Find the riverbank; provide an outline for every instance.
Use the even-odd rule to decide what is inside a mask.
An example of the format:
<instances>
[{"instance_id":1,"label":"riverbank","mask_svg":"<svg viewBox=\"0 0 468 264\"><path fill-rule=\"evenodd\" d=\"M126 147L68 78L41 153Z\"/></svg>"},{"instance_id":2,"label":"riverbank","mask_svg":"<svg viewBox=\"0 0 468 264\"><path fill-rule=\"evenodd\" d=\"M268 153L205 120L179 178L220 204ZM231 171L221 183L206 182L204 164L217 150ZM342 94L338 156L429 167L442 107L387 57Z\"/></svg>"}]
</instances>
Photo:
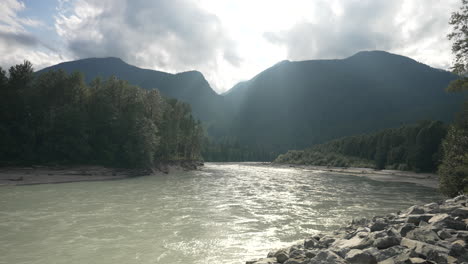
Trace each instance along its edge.
<instances>
[{"instance_id":1,"label":"riverbank","mask_svg":"<svg viewBox=\"0 0 468 264\"><path fill-rule=\"evenodd\" d=\"M371 264L424 263L468 263L468 196L459 196L458 197L437 203L432 203L421 206L413 206L402 212L393 213L382 217L377 216L371 219L358 219L346 226L332 233L321 233L313 235L299 244L271 252L265 258L246 262L246 264L315 264L336 263L341 264L348 263Z\"/></svg>"},{"instance_id":2,"label":"riverbank","mask_svg":"<svg viewBox=\"0 0 468 264\"><path fill-rule=\"evenodd\" d=\"M433 173L418 173L410 171L388 170L378 170L370 168L356 168L350 167L346 168L342 167L317 166L309 165L302 165L282 164L272 163L272 166L279 167L291 167L306 170L310 170L336 173L356 176L365 177L373 180L387 182L403 182L412 183L427 187L434 188L438 188L439 183L439 179L437 174Z\"/></svg>"},{"instance_id":3,"label":"riverbank","mask_svg":"<svg viewBox=\"0 0 468 264\"><path fill-rule=\"evenodd\" d=\"M167 174L174 171L193 170L204 164L198 161L167 161L159 164L153 168L143 169L134 169L112 168L101 166L38 166L16 167L0 167L0 186L23 185L46 184L52 184L87 181L100 181L117 180L136 177L160 174L163 173Z\"/></svg>"}]
</instances>

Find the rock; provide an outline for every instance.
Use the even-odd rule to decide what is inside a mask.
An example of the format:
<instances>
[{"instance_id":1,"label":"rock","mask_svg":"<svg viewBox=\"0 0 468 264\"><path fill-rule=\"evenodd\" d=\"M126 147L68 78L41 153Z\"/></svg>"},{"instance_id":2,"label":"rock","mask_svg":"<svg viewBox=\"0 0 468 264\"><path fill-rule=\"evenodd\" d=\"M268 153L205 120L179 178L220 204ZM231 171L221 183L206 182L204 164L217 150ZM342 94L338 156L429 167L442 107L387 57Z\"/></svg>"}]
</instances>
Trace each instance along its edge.
<instances>
[{"instance_id":1,"label":"rock","mask_svg":"<svg viewBox=\"0 0 468 264\"><path fill-rule=\"evenodd\" d=\"M344 239L338 240L333 243L332 248L337 249L341 249L345 248L352 249L363 249L368 247L372 245L374 241L370 238L368 237L362 238L358 236L356 236L348 240Z\"/></svg>"},{"instance_id":2,"label":"rock","mask_svg":"<svg viewBox=\"0 0 468 264\"><path fill-rule=\"evenodd\" d=\"M466 243L465 242L461 240L457 240L452 243L452 246L450 250L449 255L454 257L458 257L466 255L468 253L465 247L466 247Z\"/></svg>"},{"instance_id":3,"label":"rock","mask_svg":"<svg viewBox=\"0 0 468 264\"><path fill-rule=\"evenodd\" d=\"M255 264L278 264L278 261L277 263L276 258L264 258L259 260L255 261L257 262L252 262Z\"/></svg>"},{"instance_id":4,"label":"rock","mask_svg":"<svg viewBox=\"0 0 468 264\"><path fill-rule=\"evenodd\" d=\"M406 263L413 264L425 264L434 263L432 262L426 261L425 259L419 258L409 258L409 261Z\"/></svg>"},{"instance_id":5,"label":"rock","mask_svg":"<svg viewBox=\"0 0 468 264\"><path fill-rule=\"evenodd\" d=\"M286 252L283 251L281 252L280 253L276 255L276 261L280 263L284 263L285 261L289 259L289 257Z\"/></svg>"},{"instance_id":6,"label":"rock","mask_svg":"<svg viewBox=\"0 0 468 264\"><path fill-rule=\"evenodd\" d=\"M284 261L284 264L302 264L304 261L304 259L297 259L292 258L288 259L285 263Z\"/></svg>"},{"instance_id":7,"label":"rock","mask_svg":"<svg viewBox=\"0 0 468 264\"><path fill-rule=\"evenodd\" d=\"M322 237L316 246L316 247L321 248L326 248L330 247L331 244L335 242L336 239L332 237L328 236L323 236L325 237Z\"/></svg>"},{"instance_id":8,"label":"rock","mask_svg":"<svg viewBox=\"0 0 468 264\"><path fill-rule=\"evenodd\" d=\"M372 232L384 230L388 225L383 219L380 218L376 220L377 221L371 223L369 227L370 227L370 231Z\"/></svg>"},{"instance_id":9,"label":"rock","mask_svg":"<svg viewBox=\"0 0 468 264\"><path fill-rule=\"evenodd\" d=\"M410 231L416 228L416 225L415 225L411 223L406 223L398 229L398 231L402 237L405 237L409 231Z\"/></svg>"},{"instance_id":10,"label":"rock","mask_svg":"<svg viewBox=\"0 0 468 264\"><path fill-rule=\"evenodd\" d=\"M296 249L298 250L293 250L295 251L290 252L289 257L292 258L304 258L305 256L305 251L300 249Z\"/></svg>"},{"instance_id":11,"label":"rock","mask_svg":"<svg viewBox=\"0 0 468 264\"><path fill-rule=\"evenodd\" d=\"M405 247L398 245L382 250L377 250L377 252L372 252L372 253L376 258L379 262L393 257L407 253L409 257L409 249Z\"/></svg>"},{"instance_id":12,"label":"rock","mask_svg":"<svg viewBox=\"0 0 468 264\"><path fill-rule=\"evenodd\" d=\"M404 213L407 215L422 214L426 213L424 209L425 208L423 208L419 206L415 205L411 207Z\"/></svg>"},{"instance_id":13,"label":"rock","mask_svg":"<svg viewBox=\"0 0 468 264\"><path fill-rule=\"evenodd\" d=\"M458 208L452 211L451 214L452 216L457 217L457 216L460 217L467 218L468 216L468 208L464 207L460 208Z\"/></svg>"},{"instance_id":14,"label":"rock","mask_svg":"<svg viewBox=\"0 0 468 264\"><path fill-rule=\"evenodd\" d=\"M434 231L433 232L430 225L429 225L422 227L418 227L411 231L405 236L408 238L414 240L416 240L431 244L434 244L441 239L439 237Z\"/></svg>"},{"instance_id":15,"label":"rock","mask_svg":"<svg viewBox=\"0 0 468 264\"><path fill-rule=\"evenodd\" d=\"M442 238L443 240L451 238L453 236L446 230L441 230L437 232L437 234L441 240Z\"/></svg>"},{"instance_id":16,"label":"rock","mask_svg":"<svg viewBox=\"0 0 468 264\"><path fill-rule=\"evenodd\" d=\"M310 264L325 264L329 263L340 264L345 264L346 262L345 260L333 252L328 250L322 250L313 258L307 263Z\"/></svg>"},{"instance_id":17,"label":"rock","mask_svg":"<svg viewBox=\"0 0 468 264\"><path fill-rule=\"evenodd\" d=\"M434 217L434 214L421 214L419 215L408 215L407 222L407 223L411 223L417 225L422 221L426 222L433 217Z\"/></svg>"},{"instance_id":18,"label":"rock","mask_svg":"<svg viewBox=\"0 0 468 264\"><path fill-rule=\"evenodd\" d=\"M306 248L307 249L316 247L316 244L317 246L319 241L314 238L309 238L304 241L304 248Z\"/></svg>"},{"instance_id":19,"label":"rock","mask_svg":"<svg viewBox=\"0 0 468 264\"><path fill-rule=\"evenodd\" d=\"M436 229L441 230L445 228L453 229L458 230L465 230L466 226L464 222L459 220L457 220L447 214L440 214L432 217L429 221Z\"/></svg>"},{"instance_id":20,"label":"rock","mask_svg":"<svg viewBox=\"0 0 468 264\"><path fill-rule=\"evenodd\" d=\"M386 249L393 246L399 245L402 239L394 236L386 236L388 237L384 237L376 239L373 244L374 244L375 247L379 249Z\"/></svg>"},{"instance_id":21,"label":"rock","mask_svg":"<svg viewBox=\"0 0 468 264\"><path fill-rule=\"evenodd\" d=\"M352 264L356 263L357 264L377 264L377 261L375 257L369 253L358 249L353 249L347 253L345 259L348 262Z\"/></svg>"},{"instance_id":22,"label":"rock","mask_svg":"<svg viewBox=\"0 0 468 264\"><path fill-rule=\"evenodd\" d=\"M459 202L466 201L468 198L466 195L460 195L454 198L453 199L454 202Z\"/></svg>"},{"instance_id":23,"label":"rock","mask_svg":"<svg viewBox=\"0 0 468 264\"><path fill-rule=\"evenodd\" d=\"M410 249L410 250L414 250L414 252L420 256L430 260L434 260L438 263L445 263L441 260L445 257L443 256L448 256L449 250L445 248L418 241L409 239L407 238L403 238L401 242L401 245L406 247Z\"/></svg>"},{"instance_id":24,"label":"rock","mask_svg":"<svg viewBox=\"0 0 468 264\"><path fill-rule=\"evenodd\" d=\"M312 251L306 251L305 254L306 258L314 258L316 255L316 253Z\"/></svg>"}]
</instances>

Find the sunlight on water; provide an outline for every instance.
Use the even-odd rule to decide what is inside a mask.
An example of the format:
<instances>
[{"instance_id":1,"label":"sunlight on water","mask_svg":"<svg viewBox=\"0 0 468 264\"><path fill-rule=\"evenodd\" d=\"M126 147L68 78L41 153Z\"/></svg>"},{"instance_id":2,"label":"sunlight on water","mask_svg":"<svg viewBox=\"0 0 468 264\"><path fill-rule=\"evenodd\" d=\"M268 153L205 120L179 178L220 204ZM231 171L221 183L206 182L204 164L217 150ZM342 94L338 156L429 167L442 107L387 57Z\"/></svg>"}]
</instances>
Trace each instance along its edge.
<instances>
[{"instance_id":1,"label":"sunlight on water","mask_svg":"<svg viewBox=\"0 0 468 264\"><path fill-rule=\"evenodd\" d=\"M265 256L270 249L286 246L312 233L331 230L356 217L380 215L403 209L415 204L427 203L441 199L434 190L405 183L386 183L373 181L358 177L292 168L276 168L254 163L208 163L202 170L144 177L118 181L73 183L0 188L0 263L68 263L72 264L99 263L243 263L247 260Z\"/></svg>"}]
</instances>

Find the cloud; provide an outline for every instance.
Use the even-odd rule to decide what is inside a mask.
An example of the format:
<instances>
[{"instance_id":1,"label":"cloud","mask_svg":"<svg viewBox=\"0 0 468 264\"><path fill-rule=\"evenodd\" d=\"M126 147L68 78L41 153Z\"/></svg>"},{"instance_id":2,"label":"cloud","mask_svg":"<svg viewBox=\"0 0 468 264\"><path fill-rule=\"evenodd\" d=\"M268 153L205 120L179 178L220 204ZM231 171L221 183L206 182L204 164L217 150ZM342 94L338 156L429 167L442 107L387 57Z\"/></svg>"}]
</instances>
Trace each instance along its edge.
<instances>
[{"instance_id":1,"label":"cloud","mask_svg":"<svg viewBox=\"0 0 468 264\"><path fill-rule=\"evenodd\" d=\"M15 64L21 63L25 60L31 61L36 68L41 68L48 65L62 61L63 57L58 54L53 48L46 44L30 32L29 33L28 28L34 28L43 26L42 21L20 16L19 14L25 7L23 2L15 0L5 0L0 2L0 54L2 54L0 61L0 67L7 68Z\"/></svg>"},{"instance_id":2,"label":"cloud","mask_svg":"<svg viewBox=\"0 0 468 264\"><path fill-rule=\"evenodd\" d=\"M224 60L233 65L239 65L241 60L235 49L235 44L228 37L218 17L205 11L197 6L196 2L187 0L164 0L158 1L136 0L118 0L114 1L106 0L80 0L73 3L72 9L57 16L55 26L58 33L64 40L72 55L78 58L114 56L119 57L132 64L174 72L194 69L210 71L216 70L218 60Z\"/></svg>"},{"instance_id":3,"label":"cloud","mask_svg":"<svg viewBox=\"0 0 468 264\"><path fill-rule=\"evenodd\" d=\"M349 56L361 50L372 50L377 49L395 52L421 60L427 63L434 63L444 67L448 64L447 60L450 56L450 45L446 38L446 34L449 30L448 20L451 12L457 9L459 4L458 0L445 1L431 0L406 0L384 1L366 0L360 1L352 0L334 1L332 5L324 1L317 1L318 9L310 15L311 19L299 22L287 30L264 32L264 38L274 44L286 47L288 58L294 60L340 58ZM437 53L442 60L433 59Z\"/></svg>"}]
</instances>

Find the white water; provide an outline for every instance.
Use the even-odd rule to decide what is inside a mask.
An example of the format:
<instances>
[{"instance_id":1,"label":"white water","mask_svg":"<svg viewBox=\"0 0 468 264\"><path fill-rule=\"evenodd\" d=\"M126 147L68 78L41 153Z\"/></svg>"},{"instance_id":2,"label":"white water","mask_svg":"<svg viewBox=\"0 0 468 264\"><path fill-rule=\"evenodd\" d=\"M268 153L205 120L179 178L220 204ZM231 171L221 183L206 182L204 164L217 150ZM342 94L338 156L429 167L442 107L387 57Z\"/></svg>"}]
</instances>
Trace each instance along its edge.
<instances>
[{"instance_id":1,"label":"white water","mask_svg":"<svg viewBox=\"0 0 468 264\"><path fill-rule=\"evenodd\" d=\"M331 230L356 217L387 214L417 204L426 203L440 199L435 190L406 183L387 183L372 181L359 177L290 168L277 168L251 163L208 163L202 170L114 181L7 187L0 188L0 263L58 263L81 264L101 263L106 264L161 263L243 263L250 259L265 256L270 249L286 246L315 232Z\"/></svg>"}]
</instances>

